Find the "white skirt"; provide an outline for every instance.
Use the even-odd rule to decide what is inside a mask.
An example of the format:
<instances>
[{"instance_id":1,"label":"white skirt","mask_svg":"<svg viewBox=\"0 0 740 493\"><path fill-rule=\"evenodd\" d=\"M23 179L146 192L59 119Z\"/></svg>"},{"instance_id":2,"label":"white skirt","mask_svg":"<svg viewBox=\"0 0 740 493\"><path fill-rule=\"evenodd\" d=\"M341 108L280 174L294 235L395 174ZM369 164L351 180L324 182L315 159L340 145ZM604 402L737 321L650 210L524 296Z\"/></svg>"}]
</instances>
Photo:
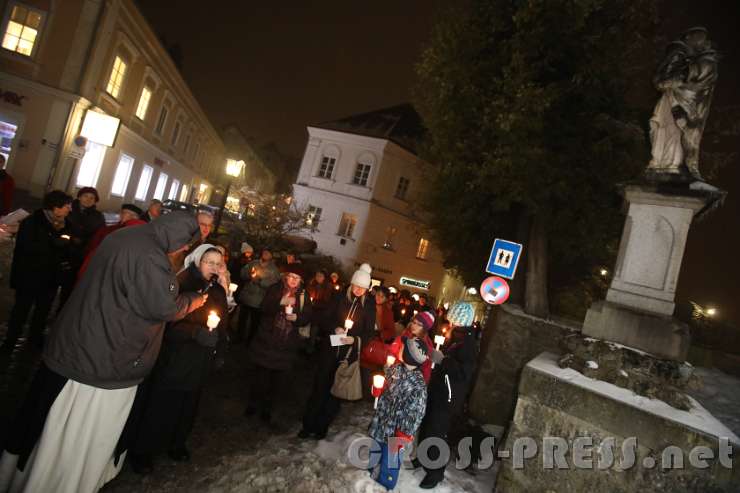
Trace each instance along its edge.
<instances>
[{"instance_id":1,"label":"white skirt","mask_svg":"<svg viewBox=\"0 0 740 493\"><path fill-rule=\"evenodd\" d=\"M72 493L96 492L117 475L124 461L124 457L119 458L118 466L113 465L113 457L117 443L129 415L137 390L136 386L123 389L106 390L68 380L51 407L41 435L23 471L17 471L16 466L19 456L4 452L0 464L0 493L37 493L41 492Z\"/></svg>"}]
</instances>

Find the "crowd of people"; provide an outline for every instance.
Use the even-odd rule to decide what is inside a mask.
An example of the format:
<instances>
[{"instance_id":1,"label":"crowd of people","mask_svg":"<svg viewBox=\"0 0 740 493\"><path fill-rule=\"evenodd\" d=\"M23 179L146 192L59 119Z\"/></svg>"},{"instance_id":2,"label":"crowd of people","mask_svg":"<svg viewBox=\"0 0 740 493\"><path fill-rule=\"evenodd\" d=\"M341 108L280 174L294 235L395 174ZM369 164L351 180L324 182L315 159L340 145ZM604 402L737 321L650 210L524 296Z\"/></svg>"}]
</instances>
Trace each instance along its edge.
<instances>
[{"instance_id":1,"label":"crowd of people","mask_svg":"<svg viewBox=\"0 0 740 493\"><path fill-rule=\"evenodd\" d=\"M117 474L126 460L141 475L153 471L155 455L165 452L175 461L190 461L188 439L197 417L200 398L209 374L222 363L228 345L243 344L252 376L244 416L258 418L271 433L284 431L275 419L276 390L302 354L309 357L315 374L297 439L318 440L325 438L344 400L373 400L373 382L379 374L386 378L368 434L378 443L382 461L370 471L375 480L392 490L397 478L401 458L415 438L446 437L451 422L461 414L476 361L472 306L465 303L434 309L426 295L373 284L371 265L361 263L345 284L340 273L308 268L293 254L285 254L278 263L269 249L256 250L245 241L233 257L229 248L209 238L214 218L208 211L162 213L162 203L154 200L145 212L134 204L122 204L118 223L107 226L96 206L99 196L94 188L81 188L75 199L60 190L46 194L41 208L22 221L17 233L10 282L17 293L2 350L14 349L31 312L29 344L42 350L42 361L8 437L0 463L0 491L96 491ZM443 479L443 469L429 470L420 487L431 488ZM57 295L59 309L45 337L47 320ZM445 336L445 345L433 344L434 336Z\"/></svg>"}]
</instances>

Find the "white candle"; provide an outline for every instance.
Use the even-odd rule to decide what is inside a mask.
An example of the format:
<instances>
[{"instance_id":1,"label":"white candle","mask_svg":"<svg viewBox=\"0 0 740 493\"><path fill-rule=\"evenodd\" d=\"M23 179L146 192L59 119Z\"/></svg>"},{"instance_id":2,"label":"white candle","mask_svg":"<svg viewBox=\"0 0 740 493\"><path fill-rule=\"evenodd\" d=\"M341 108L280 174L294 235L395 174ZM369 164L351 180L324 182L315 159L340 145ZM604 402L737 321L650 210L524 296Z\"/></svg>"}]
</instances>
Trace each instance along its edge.
<instances>
[{"instance_id":1,"label":"white candle","mask_svg":"<svg viewBox=\"0 0 740 493\"><path fill-rule=\"evenodd\" d=\"M386 365L390 367L391 366L395 363L396 359L393 355L388 355L386 361Z\"/></svg>"},{"instance_id":2,"label":"white candle","mask_svg":"<svg viewBox=\"0 0 740 493\"><path fill-rule=\"evenodd\" d=\"M382 375L374 375L373 378L373 386L378 389L382 389L384 385L385 381L385 377Z\"/></svg>"},{"instance_id":3,"label":"white candle","mask_svg":"<svg viewBox=\"0 0 740 493\"><path fill-rule=\"evenodd\" d=\"M344 323L344 327L347 331L348 330L352 329L354 322L350 319L346 319Z\"/></svg>"},{"instance_id":4,"label":"white candle","mask_svg":"<svg viewBox=\"0 0 740 493\"><path fill-rule=\"evenodd\" d=\"M285 313L289 315L293 313L293 306L291 305L286 305L285 308Z\"/></svg>"},{"instance_id":5,"label":"white candle","mask_svg":"<svg viewBox=\"0 0 740 493\"><path fill-rule=\"evenodd\" d=\"M238 288L238 285L235 283L230 283L229 286L229 290L232 295Z\"/></svg>"},{"instance_id":6,"label":"white candle","mask_svg":"<svg viewBox=\"0 0 740 493\"><path fill-rule=\"evenodd\" d=\"M207 325L210 331L217 327L220 322L220 318L216 313L215 311L211 311L208 317L207 321Z\"/></svg>"},{"instance_id":7,"label":"white candle","mask_svg":"<svg viewBox=\"0 0 740 493\"><path fill-rule=\"evenodd\" d=\"M440 346L444 344L446 339L445 340L445 336L441 335L436 335L434 338L434 343L436 344L438 351L440 347Z\"/></svg>"},{"instance_id":8,"label":"white candle","mask_svg":"<svg viewBox=\"0 0 740 493\"><path fill-rule=\"evenodd\" d=\"M64 234L60 236L62 239L69 240L71 239L69 235Z\"/></svg>"}]
</instances>

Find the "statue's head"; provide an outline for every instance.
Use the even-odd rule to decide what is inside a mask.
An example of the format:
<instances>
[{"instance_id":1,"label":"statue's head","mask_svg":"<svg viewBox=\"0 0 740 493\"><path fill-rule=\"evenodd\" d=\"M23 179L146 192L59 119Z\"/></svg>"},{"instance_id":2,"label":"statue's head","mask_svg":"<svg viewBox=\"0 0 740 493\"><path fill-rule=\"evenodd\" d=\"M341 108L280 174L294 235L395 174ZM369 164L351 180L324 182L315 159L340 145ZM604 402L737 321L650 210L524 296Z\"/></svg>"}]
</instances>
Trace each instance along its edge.
<instances>
[{"instance_id":1,"label":"statue's head","mask_svg":"<svg viewBox=\"0 0 740 493\"><path fill-rule=\"evenodd\" d=\"M689 29L682 34L682 39L688 44L693 47L700 48L710 48L711 44L708 38L708 33L707 29L701 26L697 26Z\"/></svg>"}]
</instances>

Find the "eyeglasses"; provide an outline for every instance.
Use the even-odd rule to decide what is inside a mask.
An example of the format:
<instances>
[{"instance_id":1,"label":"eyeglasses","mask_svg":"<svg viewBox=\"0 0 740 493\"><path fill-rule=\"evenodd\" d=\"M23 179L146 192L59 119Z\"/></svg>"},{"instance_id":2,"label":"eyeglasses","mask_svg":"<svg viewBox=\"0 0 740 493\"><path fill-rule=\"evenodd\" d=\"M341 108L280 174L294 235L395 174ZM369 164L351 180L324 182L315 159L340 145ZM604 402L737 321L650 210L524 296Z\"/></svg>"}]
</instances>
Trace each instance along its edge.
<instances>
[{"instance_id":1,"label":"eyeglasses","mask_svg":"<svg viewBox=\"0 0 740 493\"><path fill-rule=\"evenodd\" d=\"M201 263L206 265L210 267L214 267L219 268L223 266L224 265L222 262L206 261L202 261Z\"/></svg>"},{"instance_id":2,"label":"eyeglasses","mask_svg":"<svg viewBox=\"0 0 740 493\"><path fill-rule=\"evenodd\" d=\"M296 280L301 280L301 277L295 274L288 274L287 273L286 278Z\"/></svg>"}]
</instances>

